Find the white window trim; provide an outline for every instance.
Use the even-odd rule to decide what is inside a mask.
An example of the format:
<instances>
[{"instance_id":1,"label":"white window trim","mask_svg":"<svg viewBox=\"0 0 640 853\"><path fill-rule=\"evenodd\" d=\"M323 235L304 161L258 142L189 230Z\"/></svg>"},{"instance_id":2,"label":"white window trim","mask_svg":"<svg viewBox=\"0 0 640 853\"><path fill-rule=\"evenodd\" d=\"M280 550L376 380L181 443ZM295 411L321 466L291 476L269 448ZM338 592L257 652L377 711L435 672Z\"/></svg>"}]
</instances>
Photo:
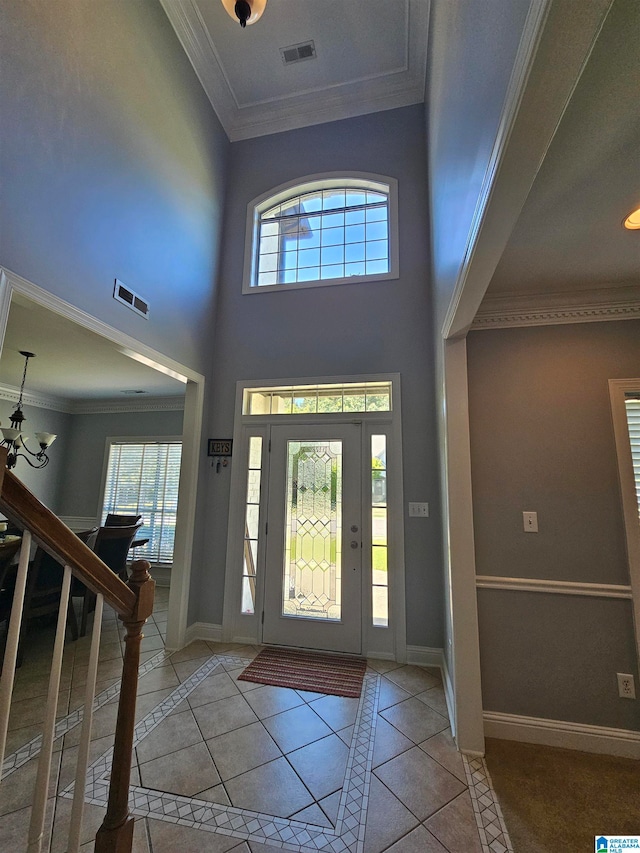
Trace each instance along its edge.
<instances>
[{"instance_id":1,"label":"white window trim","mask_svg":"<svg viewBox=\"0 0 640 853\"><path fill-rule=\"evenodd\" d=\"M260 617L264 598L263 577L258 578L255 614L249 615L240 613L241 589L241 532L243 528L245 505L248 435L263 435L263 464L268 457L267 444L269 424L290 423L347 423L356 421L362 423L362 456L370 455L371 434L384 432L388 437L389 539L390 554L396 568L393 581L389 588L389 628L371 625L371 575L363 582L362 652L365 656L395 660L404 664L407 654L404 531L403 502L404 498L400 374L377 374L375 375L307 377L276 379L268 383L263 380L237 381L234 426L234 447L239 451L232 467L223 612L223 640L244 643L260 643L262 638ZM241 415L244 389L271 386L288 386L377 381L390 381L392 385L392 410L385 412L359 413L328 413L317 415ZM266 520L266 497L268 493L268 464L263 470L261 489L261 523ZM370 493L370 471L362 470L362 494ZM365 512L363 520L370 529L369 514ZM265 548L264 538L258 548Z\"/></svg>"},{"instance_id":2,"label":"white window trim","mask_svg":"<svg viewBox=\"0 0 640 853\"><path fill-rule=\"evenodd\" d=\"M640 661L640 525L638 521L638 507L625 404L625 392L637 392L640 388L640 378L635 379L609 379L609 388L618 465L619 479L626 538L626 546L632 596L637 657Z\"/></svg>"},{"instance_id":3,"label":"white window trim","mask_svg":"<svg viewBox=\"0 0 640 853\"><path fill-rule=\"evenodd\" d=\"M178 443L183 445L183 435L142 436L139 435L135 436L107 436L105 440L105 450L103 462L103 467L100 492L100 498L96 520L98 526L102 526L102 520L109 463L110 452L112 444L143 444L160 443L164 444L173 443ZM152 567L158 567L166 569L171 569L176 558L176 549L174 544L174 559L172 563L151 563ZM181 465L180 481L182 479L182 463Z\"/></svg>"},{"instance_id":4,"label":"white window trim","mask_svg":"<svg viewBox=\"0 0 640 853\"><path fill-rule=\"evenodd\" d=\"M242 294L251 294L341 285L393 280L399 278L399 265L398 188L398 181L393 177L370 173L349 171L338 171L304 176L287 182L271 189L250 201L247 208L243 281ZM321 182L324 189L341 186L348 180L362 181L365 188L380 191L381 185L388 186L389 210L389 271L385 273L294 283L258 286L254 284L256 269L256 235L261 209L268 202L270 206L288 198L294 188L303 192L307 185Z\"/></svg>"}]
</instances>

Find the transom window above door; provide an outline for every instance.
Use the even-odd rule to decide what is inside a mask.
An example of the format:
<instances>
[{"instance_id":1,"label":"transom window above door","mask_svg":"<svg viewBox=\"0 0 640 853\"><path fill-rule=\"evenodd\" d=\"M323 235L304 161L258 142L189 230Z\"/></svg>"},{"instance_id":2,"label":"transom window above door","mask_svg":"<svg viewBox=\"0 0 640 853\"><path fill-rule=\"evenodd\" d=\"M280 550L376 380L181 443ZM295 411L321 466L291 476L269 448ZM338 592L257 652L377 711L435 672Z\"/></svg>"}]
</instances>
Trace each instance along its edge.
<instances>
[{"instance_id":1,"label":"transom window above door","mask_svg":"<svg viewBox=\"0 0 640 853\"><path fill-rule=\"evenodd\" d=\"M249 204L247 244L251 252L245 263L245 278L243 292L259 292L268 289L283 289L390 279L398 277L397 248L397 182L393 179L376 180L360 175L338 176L311 179L281 189Z\"/></svg>"}]
</instances>

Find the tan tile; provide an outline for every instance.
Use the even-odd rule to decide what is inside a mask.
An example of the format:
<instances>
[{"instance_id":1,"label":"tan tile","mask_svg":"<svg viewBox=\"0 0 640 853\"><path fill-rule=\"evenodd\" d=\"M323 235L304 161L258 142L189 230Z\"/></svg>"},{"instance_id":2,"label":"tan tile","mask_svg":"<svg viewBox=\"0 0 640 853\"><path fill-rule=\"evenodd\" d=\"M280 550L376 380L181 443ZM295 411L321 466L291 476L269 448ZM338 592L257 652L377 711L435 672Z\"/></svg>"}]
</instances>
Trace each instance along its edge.
<instances>
[{"instance_id":1,"label":"tan tile","mask_svg":"<svg viewBox=\"0 0 640 853\"><path fill-rule=\"evenodd\" d=\"M331 730L325 723L309 706L302 704L300 706L268 718L263 721L264 725L283 752L287 753L304 746L331 734ZM247 702L251 698L252 694L247 694Z\"/></svg>"},{"instance_id":2,"label":"tan tile","mask_svg":"<svg viewBox=\"0 0 640 853\"><path fill-rule=\"evenodd\" d=\"M381 674L383 674L399 667L402 665L394 661L370 658L366 661L369 668Z\"/></svg>"},{"instance_id":3,"label":"tan tile","mask_svg":"<svg viewBox=\"0 0 640 853\"><path fill-rule=\"evenodd\" d=\"M430 689L416 695L416 698L423 702L431 707L447 719L449 718L449 713L443 688L439 686Z\"/></svg>"},{"instance_id":4,"label":"tan tile","mask_svg":"<svg viewBox=\"0 0 640 853\"><path fill-rule=\"evenodd\" d=\"M384 678L380 680L380 686L378 708L379 712L410 698L410 694L406 691Z\"/></svg>"},{"instance_id":5,"label":"tan tile","mask_svg":"<svg viewBox=\"0 0 640 853\"><path fill-rule=\"evenodd\" d=\"M329 828L333 828L333 825L326 815L317 803L313 803L313 804L291 816L292 819L297 820L319 826Z\"/></svg>"},{"instance_id":6,"label":"tan tile","mask_svg":"<svg viewBox=\"0 0 640 853\"><path fill-rule=\"evenodd\" d=\"M226 782L225 787L234 807L247 809L281 817L287 817L311 804L314 800L285 758L279 758L251 770Z\"/></svg>"},{"instance_id":7,"label":"tan tile","mask_svg":"<svg viewBox=\"0 0 640 853\"><path fill-rule=\"evenodd\" d=\"M201 659L206 660L211 657L211 652L208 644L204 641L194 641L184 648L172 653L170 660L173 665L186 661L197 659Z\"/></svg>"},{"instance_id":8,"label":"tan tile","mask_svg":"<svg viewBox=\"0 0 640 853\"><path fill-rule=\"evenodd\" d=\"M328 796L319 800L319 804L323 811L327 816L332 825L335 826L339 808L342 791L341 789Z\"/></svg>"},{"instance_id":9,"label":"tan tile","mask_svg":"<svg viewBox=\"0 0 640 853\"><path fill-rule=\"evenodd\" d=\"M153 853L206 853L225 853L238 845L239 839L193 828L178 825L164 821L147 818Z\"/></svg>"},{"instance_id":10,"label":"tan tile","mask_svg":"<svg viewBox=\"0 0 640 853\"><path fill-rule=\"evenodd\" d=\"M477 826L469 792L465 791L455 799L427 820L425 826L446 848L451 853L482 853L482 846L479 838Z\"/></svg>"},{"instance_id":11,"label":"tan tile","mask_svg":"<svg viewBox=\"0 0 640 853\"><path fill-rule=\"evenodd\" d=\"M57 791L61 792L74 781L75 777L78 753L78 745L64 748L62 755L62 760L59 777ZM89 751L89 765L108 750L113 744L113 738L111 735L91 741Z\"/></svg>"},{"instance_id":12,"label":"tan tile","mask_svg":"<svg viewBox=\"0 0 640 853\"><path fill-rule=\"evenodd\" d=\"M386 851L386 853L449 853L430 832L422 826L419 826L399 840Z\"/></svg>"},{"instance_id":13,"label":"tan tile","mask_svg":"<svg viewBox=\"0 0 640 853\"><path fill-rule=\"evenodd\" d=\"M198 792L195 796L195 799L202 800L222 805L230 806L231 804L223 784L219 784L203 791Z\"/></svg>"},{"instance_id":14,"label":"tan tile","mask_svg":"<svg viewBox=\"0 0 640 853\"><path fill-rule=\"evenodd\" d=\"M349 726L343 729L342 729L337 732L338 735L345 744L349 747L351 743L353 736L354 726Z\"/></svg>"},{"instance_id":15,"label":"tan tile","mask_svg":"<svg viewBox=\"0 0 640 853\"><path fill-rule=\"evenodd\" d=\"M375 769L375 774L421 822L464 791L467 786L418 748L415 747Z\"/></svg>"},{"instance_id":16,"label":"tan tile","mask_svg":"<svg viewBox=\"0 0 640 853\"><path fill-rule=\"evenodd\" d=\"M237 680L238 676L244 671L243 668L225 668L229 675L234 681L238 690L243 694L249 691L259 689L262 685L256 682L242 681Z\"/></svg>"},{"instance_id":17,"label":"tan tile","mask_svg":"<svg viewBox=\"0 0 640 853\"><path fill-rule=\"evenodd\" d=\"M202 736L191 711L187 710L179 714L168 716L140 742L136 749L138 760L141 764L164 755L172 753L202 741Z\"/></svg>"},{"instance_id":18,"label":"tan tile","mask_svg":"<svg viewBox=\"0 0 640 853\"><path fill-rule=\"evenodd\" d=\"M140 771L142 786L157 790L166 791L187 796L194 796L196 792L214 786L220 782L220 778L209 753L204 743L199 743L173 753L152 760L140 765Z\"/></svg>"},{"instance_id":19,"label":"tan tile","mask_svg":"<svg viewBox=\"0 0 640 853\"><path fill-rule=\"evenodd\" d=\"M11 705L8 728L9 731L27 726L40 724L44 721L46 714L46 696L19 700L17 701L12 701ZM58 699L56 717L58 719L68 714L69 698L70 690L65 690L60 693Z\"/></svg>"},{"instance_id":20,"label":"tan tile","mask_svg":"<svg viewBox=\"0 0 640 853\"><path fill-rule=\"evenodd\" d=\"M140 647L140 651L159 651L165 649L165 644L163 639L160 634L158 632L146 634L145 633L141 642Z\"/></svg>"},{"instance_id":21,"label":"tan tile","mask_svg":"<svg viewBox=\"0 0 640 853\"><path fill-rule=\"evenodd\" d=\"M308 703L320 698L327 694L324 694L310 691L296 690L296 692L304 701Z\"/></svg>"},{"instance_id":22,"label":"tan tile","mask_svg":"<svg viewBox=\"0 0 640 853\"><path fill-rule=\"evenodd\" d=\"M138 696L168 687L173 688L179 686L179 680L171 664L155 667L138 680Z\"/></svg>"},{"instance_id":23,"label":"tan tile","mask_svg":"<svg viewBox=\"0 0 640 853\"><path fill-rule=\"evenodd\" d=\"M325 797L343 786L349 750L337 735L333 734L288 754L287 758L302 780L317 800Z\"/></svg>"},{"instance_id":24,"label":"tan tile","mask_svg":"<svg viewBox=\"0 0 640 853\"><path fill-rule=\"evenodd\" d=\"M373 758L373 767L380 765L413 747L413 742L406 737L393 726L388 723L384 718L379 715L376 724Z\"/></svg>"},{"instance_id":25,"label":"tan tile","mask_svg":"<svg viewBox=\"0 0 640 853\"><path fill-rule=\"evenodd\" d=\"M257 718L242 695L238 694L233 696L200 706L193 710L195 718L205 739L212 738L256 722Z\"/></svg>"},{"instance_id":26,"label":"tan tile","mask_svg":"<svg viewBox=\"0 0 640 853\"><path fill-rule=\"evenodd\" d=\"M391 681L412 695L416 694L440 685L441 683L440 679L425 669L421 667L406 665L385 673L385 678Z\"/></svg>"},{"instance_id":27,"label":"tan tile","mask_svg":"<svg viewBox=\"0 0 640 853\"><path fill-rule=\"evenodd\" d=\"M324 696L324 697L309 704L309 706L317 714L335 731L342 729L350 725L354 724L359 704L359 699L349 698L334 696Z\"/></svg>"},{"instance_id":28,"label":"tan tile","mask_svg":"<svg viewBox=\"0 0 640 853\"><path fill-rule=\"evenodd\" d=\"M299 696L295 690L279 687L265 686L250 692L246 695L246 700L249 704L259 719L264 719L296 707L304 705L304 700Z\"/></svg>"},{"instance_id":29,"label":"tan tile","mask_svg":"<svg viewBox=\"0 0 640 853\"><path fill-rule=\"evenodd\" d=\"M15 771L3 780L1 789L0 806L0 815L5 815L32 805L37 769L37 759L33 759ZM58 779L61 762L61 752L52 755L49 783L49 797L55 797Z\"/></svg>"},{"instance_id":30,"label":"tan tile","mask_svg":"<svg viewBox=\"0 0 640 853\"><path fill-rule=\"evenodd\" d=\"M372 774L364 844L364 853L380 853L418 825L418 819Z\"/></svg>"},{"instance_id":31,"label":"tan tile","mask_svg":"<svg viewBox=\"0 0 640 853\"><path fill-rule=\"evenodd\" d=\"M379 713L381 716L408 737L416 744L447 728L449 723L444 717L417 699L412 697Z\"/></svg>"},{"instance_id":32,"label":"tan tile","mask_svg":"<svg viewBox=\"0 0 640 853\"><path fill-rule=\"evenodd\" d=\"M137 696L136 705L136 723L139 722L149 713L165 700L172 692L173 688L167 688L143 694ZM181 708L181 711L187 710L187 706Z\"/></svg>"},{"instance_id":33,"label":"tan tile","mask_svg":"<svg viewBox=\"0 0 640 853\"><path fill-rule=\"evenodd\" d=\"M72 804L72 800L57 797L55 816L55 820L52 837L51 853L66 853ZM101 807L85 803L83 810L83 818L80 838L81 844L90 843L95 837L96 833L103 822L106 809Z\"/></svg>"},{"instance_id":34,"label":"tan tile","mask_svg":"<svg viewBox=\"0 0 640 853\"><path fill-rule=\"evenodd\" d=\"M447 729L419 744L420 748L422 749L434 759L463 782L467 785L467 779L461 754L458 751L450 729Z\"/></svg>"},{"instance_id":35,"label":"tan tile","mask_svg":"<svg viewBox=\"0 0 640 853\"><path fill-rule=\"evenodd\" d=\"M117 705L109 703L101 708L94 712L92 721L91 736L93 740L108 736L114 736L117 717ZM82 730L82 726L78 725L65 735L65 748L77 745L80 740Z\"/></svg>"},{"instance_id":36,"label":"tan tile","mask_svg":"<svg viewBox=\"0 0 640 853\"><path fill-rule=\"evenodd\" d=\"M207 743L223 781L248 771L259 765L275 759L281 756L281 752L264 727L259 721L255 723L208 740Z\"/></svg>"},{"instance_id":37,"label":"tan tile","mask_svg":"<svg viewBox=\"0 0 640 853\"><path fill-rule=\"evenodd\" d=\"M239 693L238 689L232 678L224 671L216 670L201 682L197 688L189 695L188 699L189 705L193 708L235 695Z\"/></svg>"}]
</instances>

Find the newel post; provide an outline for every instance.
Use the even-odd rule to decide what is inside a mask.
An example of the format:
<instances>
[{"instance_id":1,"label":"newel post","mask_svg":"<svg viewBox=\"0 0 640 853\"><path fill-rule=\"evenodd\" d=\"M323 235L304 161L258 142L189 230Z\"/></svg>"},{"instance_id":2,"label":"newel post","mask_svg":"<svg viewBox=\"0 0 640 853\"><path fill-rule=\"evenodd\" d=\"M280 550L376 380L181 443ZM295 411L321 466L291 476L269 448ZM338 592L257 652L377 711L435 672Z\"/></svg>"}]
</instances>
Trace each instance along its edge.
<instances>
[{"instance_id":1,"label":"newel post","mask_svg":"<svg viewBox=\"0 0 640 853\"><path fill-rule=\"evenodd\" d=\"M130 853L132 847L134 819L129 813L129 797L130 777L133 743L140 649L143 625L153 611L155 584L149 573L150 564L145 559L133 562L131 577L127 585L136 593L137 601L132 613L126 617L120 617L127 630L121 686L116 727L107 812L103 822L96 836L95 853Z\"/></svg>"}]
</instances>

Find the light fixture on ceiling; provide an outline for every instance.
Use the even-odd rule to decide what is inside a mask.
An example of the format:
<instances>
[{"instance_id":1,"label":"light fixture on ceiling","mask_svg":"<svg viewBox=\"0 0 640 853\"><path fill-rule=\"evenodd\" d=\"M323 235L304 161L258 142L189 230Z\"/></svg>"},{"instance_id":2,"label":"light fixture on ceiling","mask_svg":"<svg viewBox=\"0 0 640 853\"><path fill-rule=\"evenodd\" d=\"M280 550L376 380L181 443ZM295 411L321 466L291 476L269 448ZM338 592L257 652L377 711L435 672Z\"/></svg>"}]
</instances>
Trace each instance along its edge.
<instances>
[{"instance_id":1,"label":"light fixture on ceiling","mask_svg":"<svg viewBox=\"0 0 640 853\"><path fill-rule=\"evenodd\" d=\"M633 230L640 230L640 208L637 208L628 215L625 219L623 224L626 229Z\"/></svg>"},{"instance_id":2,"label":"light fixture on ceiling","mask_svg":"<svg viewBox=\"0 0 640 853\"><path fill-rule=\"evenodd\" d=\"M262 15L266 6L267 0L221 0L222 4L230 17L240 22L240 26L243 28L256 22Z\"/></svg>"},{"instance_id":3,"label":"light fixture on ceiling","mask_svg":"<svg viewBox=\"0 0 640 853\"><path fill-rule=\"evenodd\" d=\"M34 435L40 446L39 452L32 452L26 445L26 438L22 433L22 425L25 419L22 409L24 387L29 359L35 357L35 354L27 351L20 351L21 355L25 357L25 362L18 402L10 418L11 428L0 428L4 438L0 444L8 449L7 462L7 468L11 469L16 465L18 457L24 458L30 466L38 469L46 466L50 460L46 452L56 438L55 434L44 432L39 432Z\"/></svg>"}]
</instances>

